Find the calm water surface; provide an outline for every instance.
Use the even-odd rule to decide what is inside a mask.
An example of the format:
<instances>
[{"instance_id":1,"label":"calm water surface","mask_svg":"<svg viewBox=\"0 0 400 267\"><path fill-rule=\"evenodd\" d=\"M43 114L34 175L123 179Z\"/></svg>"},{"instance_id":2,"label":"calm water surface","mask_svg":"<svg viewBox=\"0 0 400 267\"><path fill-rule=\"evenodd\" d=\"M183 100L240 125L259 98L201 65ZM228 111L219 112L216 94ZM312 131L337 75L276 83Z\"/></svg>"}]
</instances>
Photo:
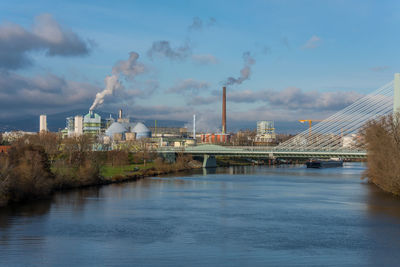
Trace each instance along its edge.
<instances>
[{"instance_id":1,"label":"calm water surface","mask_svg":"<svg viewBox=\"0 0 400 267\"><path fill-rule=\"evenodd\" d=\"M266 167L238 167L217 169L208 173L200 171L192 175L150 178L136 182L79 190L57 194L50 200L0 209L0 266L235 266L400 266L400 200L384 193L360 179L364 166L358 163L348 163L342 168L313 170L298 166L270 168Z\"/></svg>"}]
</instances>

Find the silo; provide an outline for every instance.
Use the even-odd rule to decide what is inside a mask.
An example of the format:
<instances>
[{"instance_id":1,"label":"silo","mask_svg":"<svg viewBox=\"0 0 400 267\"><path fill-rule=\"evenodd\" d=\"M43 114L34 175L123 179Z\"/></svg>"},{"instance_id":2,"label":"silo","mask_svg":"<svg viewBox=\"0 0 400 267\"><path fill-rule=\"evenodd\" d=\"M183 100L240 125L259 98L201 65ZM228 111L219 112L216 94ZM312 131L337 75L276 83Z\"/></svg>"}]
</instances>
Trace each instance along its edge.
<instances>
[{"instance_id":1,"label":"silo","mask_svg":"<svg viewBox=\"0 0 400 267\"><path fill-rule=\"evenodd\" d=\"M83 117L79 115L76 115L74 119L74 123L75 127L74 132L75 135L82 135L83 133Z\"/></svg>"},{"instance_id":2,"label":"silo","mask_svg":"<svg viewBox=\"0 0 400 267\"><path fill-rule=\"evenodd\" d=\"M39 131L42 132L46 132L47 130L47 116L45 115L40 115L40 127Z\"/></svg>"}]
</instances>

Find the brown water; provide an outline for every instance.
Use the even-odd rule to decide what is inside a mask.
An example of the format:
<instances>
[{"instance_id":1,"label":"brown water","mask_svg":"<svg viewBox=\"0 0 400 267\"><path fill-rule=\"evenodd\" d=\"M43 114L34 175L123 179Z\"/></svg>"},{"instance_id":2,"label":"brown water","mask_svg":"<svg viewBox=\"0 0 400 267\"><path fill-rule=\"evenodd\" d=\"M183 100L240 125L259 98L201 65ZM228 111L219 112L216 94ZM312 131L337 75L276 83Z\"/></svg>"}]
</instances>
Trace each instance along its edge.
<instances>
[{"instance_id":1,"label":"brown water","mask_svg":"<svg viewBox=\"0 0 400 267\"><path fill-rule=\"evenodd\" d=\"M0 266L235 266L400 266L400 200L385 193L359 179L364 168L360 163L349 163L342 168L322 169L307 169L302 166L273 168L263 167L237 167L216 169L213 174L200 172L189 175L145 179L141 181L58 193L50 200L0 209Z\"/></svg>"}]
</instances>

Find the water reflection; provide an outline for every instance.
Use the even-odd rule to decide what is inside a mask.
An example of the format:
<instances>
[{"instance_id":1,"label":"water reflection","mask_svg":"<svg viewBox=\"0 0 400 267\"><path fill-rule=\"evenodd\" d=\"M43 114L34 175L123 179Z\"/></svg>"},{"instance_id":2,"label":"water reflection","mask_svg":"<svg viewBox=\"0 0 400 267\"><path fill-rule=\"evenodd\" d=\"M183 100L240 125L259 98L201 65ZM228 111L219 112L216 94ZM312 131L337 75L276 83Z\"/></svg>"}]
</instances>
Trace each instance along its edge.
<instances>
[{"instance_id":1,"label":"water reflection","mask_svg":"<svg viewBox=\"0 0 400 267\"><path fill-rule=\"evenodd\" d=\"M387 193L383 191L379 188L374 185L370 184L365 184L365 187L368 192L366 199L369 215L372 217L377 217L386 216L397 219L400 223L400 197Z\"/></svg>"},{"instance_id":2,"label":"water reflection","mask_svg":"<svg viewBox=\"0 0 400 267\"><path fill-rule=\"evenodd\" d=\"M216 174L217 170L217 168L202 168L203 172L203 175L206 176L212 174Z\"/></svg>"},{"instance_id":3,"label":"water reflection","mask_svg":"<svg viewBox=\"0 0 400 267\"><path fill-rule=\"evenodd\" d=\"M280 166L246 166L196 170L192 172L148 178L133 182L81 189L55 194L53 198L22 205L11 206L0 210L0 266L57 266L84 265L130 266L134 264L142 266L208 265L229 266L269 265L276 266L299 265L352 265L356 266L395 265L400 259L400 237L400 200L359 179L364 168L362 164L346 163L344 168L313 170L307 169L302 165Z\"/></svg>"}]
</instances>

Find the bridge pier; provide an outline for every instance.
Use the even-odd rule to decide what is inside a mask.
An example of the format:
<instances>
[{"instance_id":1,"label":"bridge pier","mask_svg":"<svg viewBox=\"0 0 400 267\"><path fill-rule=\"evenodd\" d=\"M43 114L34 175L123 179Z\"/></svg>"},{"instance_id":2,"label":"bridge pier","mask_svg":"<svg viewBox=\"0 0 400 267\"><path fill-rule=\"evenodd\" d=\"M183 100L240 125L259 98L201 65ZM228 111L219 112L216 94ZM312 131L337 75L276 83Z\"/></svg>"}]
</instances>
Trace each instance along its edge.
<instances>
[{"instance_id":1,"label":"bridge pier","mask_svg":"<svg viewBox=\"0 0 400 267\"><path fill-rule=\"evenodd\" d=\"M175 163L176 161L176 153L162 153L161 155L164 160L169 163Z\"/></svg>"},{"instance_id":2,"label":"bridge pier","mask_svg":"<svg viewBox=\"0 0 400 267\"><path fill-rule=\"evenodd\" d=\"M213 155L209 155L205 154L204 157L203 164L203 168L213 168L217 167L216 160L215 156Z\"/></svg>"}]
</instances>

